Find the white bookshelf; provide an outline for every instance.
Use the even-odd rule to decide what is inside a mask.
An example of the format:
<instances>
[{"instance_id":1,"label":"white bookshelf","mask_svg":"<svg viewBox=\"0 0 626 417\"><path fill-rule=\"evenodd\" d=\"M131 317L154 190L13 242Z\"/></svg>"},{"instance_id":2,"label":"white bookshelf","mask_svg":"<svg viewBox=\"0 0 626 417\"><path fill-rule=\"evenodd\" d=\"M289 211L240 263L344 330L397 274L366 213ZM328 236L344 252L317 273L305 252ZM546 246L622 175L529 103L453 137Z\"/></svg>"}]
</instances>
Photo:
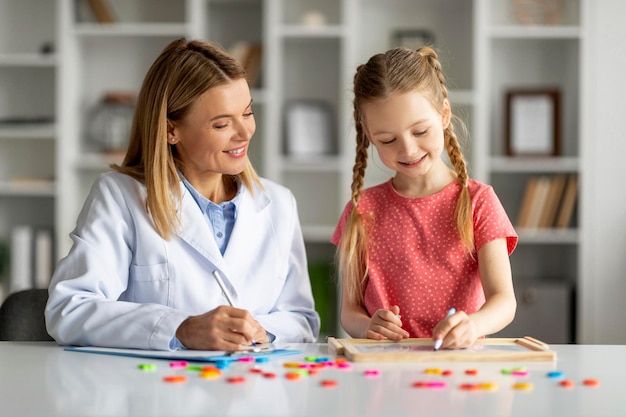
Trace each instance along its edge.
<instances>
[{"instance_id":1,"label":"white bookshelf","mask_svg":"<svg viewBox=\"0 0 626 417\"><path fill-rule=\"evenodd\" d=\"M474 82L477 93L473 145L475 176L493 185L514 224L518 216L526 182L531 176L552 176L560 174L583 176L582 133L581 122L583 67L583 48L586 31L582 17L586 0L571 0L562 2L563 12L558 22L549 25L539 22L523 23L518 20L512 8L513 3L496 0L475 0L474 13L475 19L474 42ZM575 291L582 279L578 267L582 256L579 249L581 231L584 226L576 210L572 224L566 229L547 228L543 229L518 229L519 237L518 247L511 258L515 284L521 288L537 282L543 285L559 285L565 292ZM547 88L557 87L561 95L560 129L561 143L561 155L545 157L521 156L508 156L505 151L505 95L508 90L519 88ZM568 330L569 338L558 342L574 342L577 313L573 307L576 303L572 300L572 304L554 307L554 316L566 317L572 328ZM579 186L577 206L584 197Z\"/></svg>"},{"instance_id":2,"label":"white bookshelf","mask_svg":"<svg viewBox=\"0 0 626 417\"><path fill-rule=\"evenodd\" d=\"M33 230L53 228L57 186L56 179L55 153L59 135L56 122L58 113L56 102L58 97L57 78L59 73L58 24L56 18L57 2L53 0L7 0L0 3L0 241L9 247L15 231L27 229ZM4 273L0 275L0 302L6 295L12 271L4 264Z\"/></svg>"},{"instance_id":3,"label":"white bookshelf","mask_svg":"<svg viewBox=\"0 0 626 417\"><path fill-rule=\"evenodd\" d=\"M60 90L64 92L59 103L61 111L60 128L63 132L63 144L57 153L59 185L56 226L57 230L57 257L62 257L68 252L70 245L69 234L73 228L80 209L93 182L100 173L108 169L111 163L121 163L122 155L99 154L88 146L88 124L90 113L107 91L125 91L138 92L147 69L166 44L179 37L189 36L193 27L187 19L189 15L186 1L138 0L131 2L107 0L116 19L114 23L98 23L90 11L86 1L59 0L61 4L59 18L62 29L61 42L63 50L63 61L61 67Z\"/></svg>"},{"instance_id":4,"label":"white bookshelf","mask_svg":"<svg viewBox=\"0 0 626 417\"><path fill-rule=\"evenodd\" d=\"M451 103L469 128L470 138L466 152L472 177L493 184L513 220L516 216L526 177L536 174L578 173L582 179L578 203L593 207L592 196L584 194L589 185L590 145L585 144L585 95L590 91L587 55L589 29L586 17L591 6L588 0L564 0L564 16L558 25L521 25L512 18L509 0L108 0L118 20L112 24L95 23L84 0L5 0L0 3L0 95L12 99L0 101L0 117L50 117L49 122L0 126L0 239L8 240L12 223L54 228L57 260L69 251L69 235L91 183L115 158L95 154L84 147L86 114L104 92L111 89L138 90L149 64L169 41L182 36L212 39L228 49L237 41L257 41L263 43L263 65L260 84L252 90L257 130L249 155L262 175L291 187L298 200L302 225L312 261L328 259L333 250L328 241L350 192L354 147L351 86L356 65L391 46L391 34L398 29L424 29L432 31L449 84ZM503 90L514 85L540 85L558 85L562 92L562 156L551 158L513 158L505 155L503 145ZM588 288L590 258L581 251L583 236L596 236L587 229L594 218L577 212L574 223L565 230L521 230L519 246L513 258L514 276L530 278L553 277L579 288ZM299 158L285 153L284 106L296 99L326 100L334 111L333 153ZM366 178L366 186L386 180L390 175L372 154ZM326 24L313 27L302 22L305 13L321 12ZM42 54L40 49L52 41L53 52ZM577 317L577 322L597 322ZM15 181L15 177L32 181Z\"/></svg>"}]
</instances>

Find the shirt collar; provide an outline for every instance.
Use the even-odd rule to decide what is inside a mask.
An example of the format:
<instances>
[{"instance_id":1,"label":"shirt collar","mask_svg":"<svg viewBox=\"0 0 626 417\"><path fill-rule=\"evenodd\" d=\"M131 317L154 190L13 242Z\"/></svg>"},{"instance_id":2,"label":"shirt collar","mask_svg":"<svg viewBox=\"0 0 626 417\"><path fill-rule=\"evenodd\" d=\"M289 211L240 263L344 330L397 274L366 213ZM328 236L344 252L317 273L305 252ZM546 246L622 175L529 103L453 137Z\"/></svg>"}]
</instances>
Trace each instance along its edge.
<instances>
[{"instance_id":1,"label":"shirt collar","mask_svg":"<svg viewBox=\"0 0 626 417\"><path fill-rule=\"evenodd\" d=\"M237 182L237 192L233 198L229 201L223 202L218 204L205 197L196 190L179 170L179 176L183 182L186 188L190 193L196 203L197 203L203 214L205 214L210 207L225 209L228 208L234 208L235 214L235 219L238 207L240 201L243 188L239 182Z\"/></svg>"}]
</instances>

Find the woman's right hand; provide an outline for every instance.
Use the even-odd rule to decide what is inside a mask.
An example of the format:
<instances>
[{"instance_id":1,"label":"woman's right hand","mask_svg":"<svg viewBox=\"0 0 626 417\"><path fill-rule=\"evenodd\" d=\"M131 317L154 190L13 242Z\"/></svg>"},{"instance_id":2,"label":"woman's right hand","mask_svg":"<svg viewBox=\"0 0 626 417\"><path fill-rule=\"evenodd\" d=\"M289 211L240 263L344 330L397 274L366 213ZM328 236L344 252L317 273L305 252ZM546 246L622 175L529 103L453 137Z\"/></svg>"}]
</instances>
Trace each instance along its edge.
<instances>
[{"instance_id":1,"label":"woman's right hand","mask_svg":"<svg viewBox=\"0 0 626 417\"><path fill-rule=\"evenodd\" d=\"M222 306L203 314L189 317L181 323L176 332L176 337L187 349L202 350L237 351L251 345L253 340L257 343L265 343L269 342L268 338L264 329L252 316L248 311L228 306Z\"/></svg>"},{"instance_id":2,"label":"woman's right hand","mask_svg":"<svg viewBox=\"0 0 626 417\"><path fill-rule=\"evenodd\" d=\"M400 318L400 310L398 306L393 306L389 309L378 309L370 319L369 325L365 333L365 338L379 340L389 339L391 340L398 341L409 337L409 333L402 328L402 322Z\"/></svg>"}]
</instances>

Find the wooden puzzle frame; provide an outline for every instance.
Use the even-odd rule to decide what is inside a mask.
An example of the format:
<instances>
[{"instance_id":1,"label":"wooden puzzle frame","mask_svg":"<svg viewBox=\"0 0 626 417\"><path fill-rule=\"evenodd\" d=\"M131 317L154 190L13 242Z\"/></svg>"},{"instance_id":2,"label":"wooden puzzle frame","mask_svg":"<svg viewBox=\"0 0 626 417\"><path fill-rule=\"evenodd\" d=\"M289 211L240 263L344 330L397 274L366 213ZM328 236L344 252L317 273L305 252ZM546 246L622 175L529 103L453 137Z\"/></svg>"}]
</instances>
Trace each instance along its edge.
<instances>
[{"instance_id":1,"label":"wooden puzzle frame","mask_svg":"<svg viewBox=\"0 0 626 417\"><path fill-rule=\"evenodd\" d=\"M411 338L396 342L388 340L356 339L337 339L333 337L328 337L329 351L339 355L343 355L352 362L449 362L468 361L485 362L508 361L556 361L556 352L552 351L547 344L534 338L528 336L521 338L482 338L477 340L473 346L467 349L450 350L444 349L433 351L433 340L429 338Z\"/></svg>"}]
</instances>

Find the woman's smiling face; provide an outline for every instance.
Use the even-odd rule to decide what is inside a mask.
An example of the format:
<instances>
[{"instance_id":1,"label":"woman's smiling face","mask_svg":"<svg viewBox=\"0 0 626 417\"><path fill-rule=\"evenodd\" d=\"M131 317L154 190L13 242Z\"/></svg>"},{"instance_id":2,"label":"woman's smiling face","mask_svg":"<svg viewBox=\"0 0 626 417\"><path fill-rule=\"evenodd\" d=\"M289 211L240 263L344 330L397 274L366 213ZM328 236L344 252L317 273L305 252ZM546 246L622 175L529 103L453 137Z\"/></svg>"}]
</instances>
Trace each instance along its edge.
<instances>
[{"instance_id":1,"label":"woman's smiling face","mask_svg":"<svg viewBox=\"0 0 626 417\"><path fill-rule=\"evenodd\" d=\"M198 176L203 176L214 173L218 174L235 175L241 173L245 168L248 161L247 153L249 143L256 129L255 121L252 110L252 101L248 85L245 79L240 79L235 81L212 88L199 97L192 105L189 112L183 120L175 125L172 130L173 140L185 168L185 175Z\"/></svg>"},{"instance_id":2,"label":"woman's smiling face","mask_svg":"<svg viewBox=\"0 0 626 417\"><path fill-rule=\"evenodd\" d=\"M416 178L427 175L433 166L443 162L441 155L444 150L444 128L448 125L450 118L450 108L448 102L444 104L443 114L439 114L424 95L416 91L399 94L392 94L386 98L368 103L363 106L363 123L369 140L377 150L382 163L397 173L396 177Z\"/></svg>"}]
</instances>

